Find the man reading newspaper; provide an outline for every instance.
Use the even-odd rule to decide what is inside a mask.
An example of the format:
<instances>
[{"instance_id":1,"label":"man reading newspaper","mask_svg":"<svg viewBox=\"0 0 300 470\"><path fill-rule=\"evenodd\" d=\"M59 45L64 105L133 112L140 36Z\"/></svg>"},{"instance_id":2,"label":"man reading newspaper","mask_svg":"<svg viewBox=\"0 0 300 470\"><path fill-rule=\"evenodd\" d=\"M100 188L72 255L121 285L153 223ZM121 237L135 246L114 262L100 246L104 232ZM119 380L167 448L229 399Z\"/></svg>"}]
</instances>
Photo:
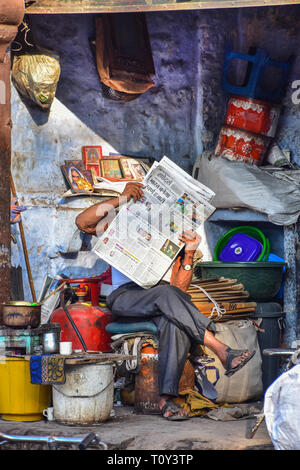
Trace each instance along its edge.
<instances>
[{"instance_id":1,"label":"man reading newspaper","mask_svg":"<svg viewBox=\"0 0 300 470\"><path fill-rule=\"evenodd\" d=\"M85 210L76 217L76 224L81 231L99 237L95 251L108 262L111 258L113 290L107 299L107 304L116 320L132 322L150 320L157 326L159 341L159 407L164 418L175 420L189 419L185 411L171 399L178 395L178 385L191 347L199 344L208 347L217 355L229 376L236 372L252 358L255 351L232 349L215 338L213 321L201 314L191 301L189 296L186 292L192 279L194 256L202 238L195 230L194 220L202 214L189 212L184 203L187 198L194 198L191 204L195 205L195 196L187 190L179 196L181 189L176 193L178 174L170 167L172 178L168 180L167 186L160 186L161 191L155 200L148 195L155 194L150 180L155 173L142 182L128 182L121 195L98 203ZM162 219L157 206L165 208L162 212L166 215L167 201L172 214ZM154 210L156 220L147 225L145 215ZM161 224L151 230L158 218ZM159 178L152 182L157 189ZM168 225L168 234L163 229ZM125 221L129 227L126 232ZM181 219L185 221L185 225L180 223ZM160 277L162 271L166 271L164 275Z\"/></svg>"}]
</instances>

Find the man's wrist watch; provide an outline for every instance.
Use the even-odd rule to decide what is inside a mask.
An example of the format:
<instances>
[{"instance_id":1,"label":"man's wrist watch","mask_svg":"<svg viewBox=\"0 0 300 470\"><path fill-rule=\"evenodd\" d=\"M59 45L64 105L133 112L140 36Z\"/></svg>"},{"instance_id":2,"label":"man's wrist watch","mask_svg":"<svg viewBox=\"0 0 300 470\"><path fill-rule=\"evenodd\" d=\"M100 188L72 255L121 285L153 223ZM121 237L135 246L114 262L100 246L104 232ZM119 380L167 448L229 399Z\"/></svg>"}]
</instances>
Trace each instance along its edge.
<instances>
[{"instance_id":1,"label":"man's wrist watch","mask_svg":"<svg viewBox=\"0 0 300 470\"><path fill-rule=\"evenodd\" d=\"M193 269L193 265L191 264L182 264L182 268L187 271L189 271Z\"/></svg>"}]
</instances>

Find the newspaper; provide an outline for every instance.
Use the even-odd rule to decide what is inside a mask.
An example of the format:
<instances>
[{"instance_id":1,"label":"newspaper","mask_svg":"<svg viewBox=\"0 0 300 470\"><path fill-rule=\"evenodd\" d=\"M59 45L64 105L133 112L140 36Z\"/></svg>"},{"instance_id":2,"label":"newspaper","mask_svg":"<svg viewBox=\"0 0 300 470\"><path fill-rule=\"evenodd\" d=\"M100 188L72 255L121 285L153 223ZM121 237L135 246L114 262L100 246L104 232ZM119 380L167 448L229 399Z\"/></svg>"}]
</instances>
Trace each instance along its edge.
<instances>
[{"instance_id":1,"label":"newspaper","mask_svg":"<svg viewBox=\"0 0 300 470\"><path fill-rule=\"evenodd\" d=\"M213 191L194 179L165 156L159 162L155 162L142 182L144 186L144 196L137 202L132 201L121 206L117 215L111 222L108 228L100 237L93 249L98 256L125 275L138 285L147 289L158 283L163 277L184 245L179 239L183 231L190 230L199 233L201 224L213 213L215 209L210 202L215 195Z\"/></svg>"},{"instance_id":2,"label":"newspaper","mask_svg":"<svg viewBox=\"0 0 300 470\"><path fill-rule=\"evenodd\" d=\"M122 181L118 182L114 182L110 181L105 178L101 177L97 178L99 182L93 186L95 188L93 189L107 190L116 192L121 194L124 190L127 183Z\"/></svg>"}]
</instances>

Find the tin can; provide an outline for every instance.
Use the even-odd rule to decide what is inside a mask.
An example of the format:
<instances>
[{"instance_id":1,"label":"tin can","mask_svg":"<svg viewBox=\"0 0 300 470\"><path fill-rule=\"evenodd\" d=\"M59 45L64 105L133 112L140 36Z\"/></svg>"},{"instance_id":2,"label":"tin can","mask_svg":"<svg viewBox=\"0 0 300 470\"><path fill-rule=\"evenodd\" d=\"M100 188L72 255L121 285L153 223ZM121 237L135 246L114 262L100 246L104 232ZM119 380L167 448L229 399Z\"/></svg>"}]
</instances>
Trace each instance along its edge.
<instances>
[{"instance_id":1,"label":"tin can","mask_svg":"<svg viewBox=\"0 0 300 470\"><path fill-rule=\"evenodd\" d=\"M53 331L54 332L50 332L44 333L43 338L43 350L44 354L54 354L59 352L60 331L57 332Z\"/></svg>"},{"instance_id":2,"label":"tin can","mask_svg":"<svg viewBox=\"0 0 300 470\"><path fill-rule=\"evenodd\" d=\"M241 129L251 132L270 137L274 137L276 132L282 106L271 103L251 98L239 96L231 96L229 100L225 122L229 126L235 127Z\"/></svg>"},{"instance_id":3,"label":"tin can","mask_svg":"<svg viewBox=\"0 0 300 470\"><path fill-rule=\"evenodd\" d=\"M262 164L263 159L269 144L270 138L228 126L223 126L221 129L217 145L215 152L216 156L222 156L230 160L244 161L246 163L257 165Z\"/></svg>"}]
</instances>

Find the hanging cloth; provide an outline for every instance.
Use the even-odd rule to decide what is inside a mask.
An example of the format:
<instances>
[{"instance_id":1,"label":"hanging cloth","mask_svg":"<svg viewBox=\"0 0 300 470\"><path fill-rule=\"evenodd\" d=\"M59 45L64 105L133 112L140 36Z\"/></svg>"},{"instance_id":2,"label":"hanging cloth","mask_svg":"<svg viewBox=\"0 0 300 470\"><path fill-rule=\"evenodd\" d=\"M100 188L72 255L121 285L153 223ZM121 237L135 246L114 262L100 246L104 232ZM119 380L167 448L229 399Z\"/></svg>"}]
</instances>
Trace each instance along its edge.
<instances>
[{"instance_id":1,"label":"hanging cloth","mask_svg":"<svg viewBox=\"0 0 300 470\"><path fill-rule=\"evenodd\" d=\"M118 18L113 15L102 15L96 18L96 63L101 82L103 84L116 92L128 94L135 97L148 90L155 85L150 75L155 73L144 17L139 14L126 14L118 23ZM138 27L135 29L136 37L135 45L138 50L134 52L138 55L141 50L141 56L137 59L131 55L131 45L123 42L122 27L123 22L129 21ZM129 30L132 35L133 28Z\"/></svg>"}]
</instances>

